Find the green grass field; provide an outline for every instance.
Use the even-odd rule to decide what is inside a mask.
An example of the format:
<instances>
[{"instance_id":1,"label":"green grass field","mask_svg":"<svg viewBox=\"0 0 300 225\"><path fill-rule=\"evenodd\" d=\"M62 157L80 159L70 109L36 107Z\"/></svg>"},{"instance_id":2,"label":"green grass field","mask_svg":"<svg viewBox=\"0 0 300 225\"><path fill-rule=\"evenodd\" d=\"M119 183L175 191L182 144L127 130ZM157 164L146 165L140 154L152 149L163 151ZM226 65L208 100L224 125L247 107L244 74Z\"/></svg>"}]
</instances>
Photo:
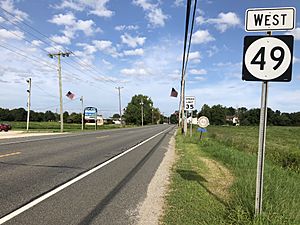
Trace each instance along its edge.
<instances>
[{"instance_id":1,"label":"green grass field","mask_svg":"<svg viewBox=\"0 0 300 225\"><path fill-rule=\"evenodd\" d=\"M271 161L277 165L279 165L284 168L290 169L295 171L300 172L300 127L277 127L273 126L267 128L266 147L266 156L267 160ZM231 126L225 127L212 126L208 128L209 130L209 137L210 137L229 147L234 147L244 152L252 154L257 154L258 148L258 140L259 132L258 127L242 127L244 126L236 127Z\"/></svg>"},{"instance_id":2,"label":"green grass field","mask_svg":"<svg viewBox=\"0 0 300 225\"><path fill-rule=\"evenodd\" d=\"M60 132L60 123L58 122L30 122L29 128L29 132ZM81 124L64 123L64 132L72 132L81 131ZM12 130L26 130L26 122L3 122L9 124L12 126ZM120 128L120 125L110 124L106 125L96 127L100 130L105 129L109 129ZM90 131L95 130L95 126L88 126L86 125L84 130L86 131Z\"/></svg>"},{"instance_id":3,"label":"green grass field","mask_svg":"<svg viewBox=\"0 0 300 225\"><path fill-rule=\"evenodd\" d=\"M194 133L192 138L178 134L176 138L176 150L179 158L173 169L171 180L170 190L166 198L165 216L161 219L161 224L175 224L182 225L205 224L209 225L220 224L252 224L259 225L300 224L300 181L299 166L296 162L287 168L281 163L286 161L285 157L292 151L296 160L299 160L299 134L300 128L286 128L282 129L275 127L268 128L267 147L268 152L265 163L263 202L263 213L261 217L254 217L255 190L256 180L256 158L258 131L257 127L214 127L210 126L203 140L199 141L199 133ZM278 153L282 149L286 154Z\"/></svg>"}]
</instances>

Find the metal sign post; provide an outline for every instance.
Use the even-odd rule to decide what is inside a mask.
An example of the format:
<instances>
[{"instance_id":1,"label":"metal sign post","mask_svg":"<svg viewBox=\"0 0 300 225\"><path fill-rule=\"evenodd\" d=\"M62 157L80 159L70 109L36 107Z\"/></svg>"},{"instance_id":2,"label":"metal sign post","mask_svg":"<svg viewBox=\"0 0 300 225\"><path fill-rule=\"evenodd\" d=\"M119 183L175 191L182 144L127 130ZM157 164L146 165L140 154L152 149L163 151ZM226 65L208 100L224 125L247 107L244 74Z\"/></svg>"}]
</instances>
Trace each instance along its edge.
<instances>
[{"instance_id":1,"label":"metal sign post","mask_svg":"<svg viewBox=\"0 0 300 225\"><path fill-rule=\"evenodd\" d=\"M260 112L259 141L257 163L256 191L255 200L255 216L260 216L262 211L263 187L263 181L264 165L266 138L267 112L268 82L287 82L291 81L292 71L293 45L294 39L292 35L285 35L271 36L273 30L292 30L295 26L295 8L289 7L284 8L258 9L248 9L246 12L246 22L245 27L247 32L267 31L268 36L246 36L244 40L244 49L242 79L248 81L262 81L261 109Z\"/></svg>"},{"instance_id":2,"label":"metal sign post","mask_svg":"<svg viewBox=\"0 0 300 225\"><path fill-rule=\"evenodd\" d=\"M255 214L256 216L262 213L262 206L263 184L263 178L264 164L265 150L266 136L267 114L267 104L268 86L268 82L264 81L262 84L261 106L260 115L259 136L258 156L257 161L257 170L256 187L255 208Z\"/></svg>"},{"instance_id":3,"label":"metal sign post","mask_svg":"<svg viewBox=\"0 0 300 225\"><path fill-rule=\"evenodd\" d=\"M190 137L192 137L192 127L193 123L192 125L192 120L191 118L190 125Z\"/></svg>"}]
</instances>

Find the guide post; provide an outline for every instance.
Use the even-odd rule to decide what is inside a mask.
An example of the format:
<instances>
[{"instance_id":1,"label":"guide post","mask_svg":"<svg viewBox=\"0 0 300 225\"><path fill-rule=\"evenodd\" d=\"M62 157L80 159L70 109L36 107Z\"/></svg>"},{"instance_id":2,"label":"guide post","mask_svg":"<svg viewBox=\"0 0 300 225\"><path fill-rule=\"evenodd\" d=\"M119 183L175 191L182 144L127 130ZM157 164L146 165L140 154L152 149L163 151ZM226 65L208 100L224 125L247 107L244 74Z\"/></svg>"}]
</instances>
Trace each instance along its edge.
<instances>
[{"instance_id":1,"label":"guide post","mask_svg":"<svg viewBox=\"0 0 300 225\"><path fill-rule=\"evenodd\" d=\"M267 31L268 36L246 36L244 40L244 47L243 64L242 79L246 81L262 81L261 107L260 114L259 137L259 141L257 163L256 194L255 197L255 216L261 215L262 211L263 189L263 181L264 165L266 138L267 114L268 81L281 82L287 82L291 81L292 70L293 44L294 39L292 35L285 35L271 36L273 30L292 30L295 26L295 8L291 7L284 7L286 8L256 9L248 9L246 12L246 21L245 28L247 32L252 32Z\"/></svg>"}]
</instances>

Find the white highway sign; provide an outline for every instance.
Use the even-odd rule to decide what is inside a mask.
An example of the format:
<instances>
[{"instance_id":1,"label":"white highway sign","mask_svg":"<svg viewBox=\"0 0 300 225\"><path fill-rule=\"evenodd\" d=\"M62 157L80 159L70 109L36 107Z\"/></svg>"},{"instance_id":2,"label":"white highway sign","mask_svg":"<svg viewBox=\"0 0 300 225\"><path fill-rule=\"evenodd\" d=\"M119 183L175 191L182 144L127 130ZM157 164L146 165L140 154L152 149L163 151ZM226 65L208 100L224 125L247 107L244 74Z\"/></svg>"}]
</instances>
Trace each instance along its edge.
<instances>
[{"instance_id":1,"label":"white highway sign","mask_svg":"<svg viewBox=\"0 0 300 225\"><path fill-rule=\"evenodd\" d=\"M291 80L292 69L293 49L293 35L280 35L278 36L246 36L244 42L244 51L243 70L242 72L243 76L243 80L252 81L280 81L287 82Z\"/></svg>"},{"instance_id":2,"label":"white highway sign","mask_svg":"<svg viewBox=\"0 0 300 225\"><path fill-rule=\"evenodd\" d=\"M288 7L284 8L271 8L253 9L249 9L246 11L245 26L246 31L253 32L284 30L293 30L295 27L295 19L296 9L292 7Z\"/></svg>"},{"instance_id":3,"label":"white highway sign","mask_svg":"<svg viewBox=\"0 0 300 225\"><path fill-rule=\"evenodd\" d=\"M209 124L209 119L207 117L203 116L202 116L198 119L198 123L199 127L204 128L208 126Z\"/></svg>"},{"instance_id":4,"label":"white highway sign","mask_svg":"<svg viewBox=\"0 0 300 225\"><path fill-rule=\"evenodd\" d=\"M193 96L186 96L185 99L185 110L187 110L191 111L195 109L195 97Z\"/></svg>"}]
</instances>

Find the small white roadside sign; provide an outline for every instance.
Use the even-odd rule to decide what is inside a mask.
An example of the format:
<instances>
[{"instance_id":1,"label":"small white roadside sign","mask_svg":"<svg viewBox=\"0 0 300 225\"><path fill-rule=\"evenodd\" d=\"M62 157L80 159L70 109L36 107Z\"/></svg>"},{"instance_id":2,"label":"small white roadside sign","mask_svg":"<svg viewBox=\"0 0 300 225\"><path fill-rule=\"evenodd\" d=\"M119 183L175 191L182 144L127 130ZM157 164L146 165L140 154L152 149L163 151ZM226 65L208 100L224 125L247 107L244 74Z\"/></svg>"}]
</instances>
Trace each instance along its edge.
<instances>
[{"instance_id":1,"label":"small white roadside sign","mask_svg":"<svg viewBox=\"0 0 300 225\"><path fill-rule=\"evenodd\" d=\"M209 124L209 119L207 117L203 116L202 116L198 119L198 123L199 127L204 128L206 128Z\"/></svg>"},{"instance_id":2,"label":"small white roadside sign","mask_svg":"<svg viewBox=\"0 0 300 225\"><path fill-rule=\"evenodd\" d=\"M295 19L296 9L293 7L287 7L283 8L259 8L247 9L245 19L245 30L248 32L252 32L273 31L280 30L282 31L295 29Z\"/></svg>"},{"instance_id":3,"label":"small white roadside sign","mask_svg":"<svg viewBox=\"0 0 300 225\"><path fill-rule=\"evenodd\" d=\"M195 97L193 96L186 96L185 99L185 110L191 111L195 110Z\"/></svg>"}]
</instances>

